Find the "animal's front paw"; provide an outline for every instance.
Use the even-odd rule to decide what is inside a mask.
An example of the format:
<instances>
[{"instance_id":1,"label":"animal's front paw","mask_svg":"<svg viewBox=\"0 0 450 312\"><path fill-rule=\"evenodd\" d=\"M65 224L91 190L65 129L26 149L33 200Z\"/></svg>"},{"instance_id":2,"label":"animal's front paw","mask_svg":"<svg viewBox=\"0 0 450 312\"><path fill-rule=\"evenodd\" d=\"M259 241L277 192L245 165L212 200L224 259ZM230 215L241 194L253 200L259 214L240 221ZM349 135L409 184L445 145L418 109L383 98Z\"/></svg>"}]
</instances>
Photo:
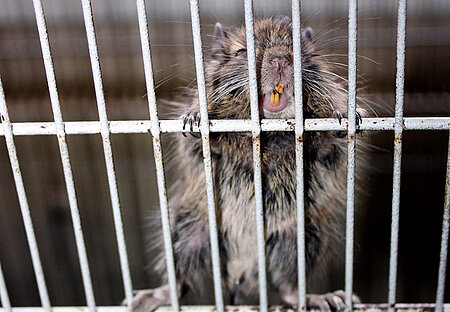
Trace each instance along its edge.
<instances>
[{"instance_id":1,"label":"animal's front paw","mask_svg":"<svg viewBox=\"0 0 450 312\"><path fill-rule=\"evenodd\" d=\"M194 137L200 137L200 135L196 133L193 132L193 129L195 122L199 128L201 119L200 113L196 112L198 113L188 113L182 116L181 118L183 122L183 131L185 130L187 124L189 124L191 133ZM185 132L183 132L182 131L183 136L187 137L186 136Z\"/></svg>"},{"instance_id":2,"label":"animal's front paw","mask_svg":"<svg viewBox=\"0 0 450 312\"><path fill-rule=\"evenodd\" d=\"M364 131L360 130L359 126L362 122L362 118L361 115L357 110L356 112L356 128L357 126L356 133L362 136ZM337 118L340 124L343 117L347 117L347 115L345 115L342 113L336 110L333 113L333 118ZM343 131L338 131L336 136L339 137L343 137L347 134Z\"/></svg>"},{"instance_id":3,"label":"animal's front paw","mask_svg":"<svg viewBox=\"0 0 450 312\"><path fill-rule=\"evenodd\" d=\"M340 125L341 123L341 121L343 117L343 115L340 111L336 110L334 110L333 113L333 118L334 118L338 119L339 123Z\"/></svg>"},{"instance_id":4,"label":"animal's front paw","mask_svg":"<svg viewBox=\"0 0 450 312\"><path fill-rule=\"evenodd\" d=\"M333 118L337 118L339 122L340 125L343 117L347 117L347 114L344 114L337 110L334 110L333 113ZM356 126L358 126L362 123L362 119L361 115L357 110L356 113Z\"/></svg>"},{"instance_id":5,"label":"animal's front paw","mask_svg":"<svg viewBox=\"0 0 450 312\"><path fill-rule=\"evenodd\" d=\"M138 290L133 292L133 297L131 302L129 312L149 312L153 311L160 306L170 304L170 295L168 287L166 285L161 287L153 289ZM122 303L122 305L127 305L126 299Z\"/></svg>"},{"instance_id":6,"label":"animal's front paw","mask_svg":"<svg viewBox=\"0 0 450 312\"><path fill-rule=\"evenodd\" d=\"M346 307L345 302L345 291L339 290L334 292L320 295L312 294L307 295L307 305L308 309L317 309L321 311L345 311ZM359 298L355 295L353 295L353 302L358 303L360 302Z\"/></svg>"}]
</instances>

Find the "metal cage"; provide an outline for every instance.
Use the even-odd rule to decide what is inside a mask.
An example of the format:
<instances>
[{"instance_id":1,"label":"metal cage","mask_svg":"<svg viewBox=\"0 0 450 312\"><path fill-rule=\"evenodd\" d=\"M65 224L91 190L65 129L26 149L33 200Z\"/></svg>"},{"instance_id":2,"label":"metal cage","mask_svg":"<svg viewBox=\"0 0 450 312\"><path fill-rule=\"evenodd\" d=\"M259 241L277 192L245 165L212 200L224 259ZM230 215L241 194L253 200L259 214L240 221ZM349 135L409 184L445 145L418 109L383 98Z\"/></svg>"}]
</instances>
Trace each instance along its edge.
<instances>
[{"instance_id":1,"label":"metal cage","mask_svg":"<svg viewBox=\"0 0 450 312\"><path fill-rule=\"evenodd\" d=\"M347 131L348 137L345 286L347 310L423 310L450 311L450 304L443 304L449 227L449 208L450 144L448 150L444 212L439 272L435 304L397 304L396 299L396 287L399 217L402 144L403 130L450 130L450 117L430 118L403 118L406 21L406 0L398 0L396 101L394 118L366 118L362 124L356 125L357 0L349 0L348 101L348 118L341 123L333 119L304 119L303 115L300 42L301 38L300 1L292 1L292 8L295 93L301 95L295 97L295 120L259 120L253 24L253 0L245 0L245 25L246 29L251 107L251 120L208 120L207 104L198 0L190 0L191 16L197 80L202 123L193 130L201 134L206 182L214 283L215 309L220 312L226 310L223 300L214 195L209 136L211 132L251 132L253 137L253 156L256 207L260 311L269 311L267 295L262 190L260 136L261 131L294 131L296 136L298 245L298 272L299 310L306 310L304 203L303 167L303 131ZM151 133L153 144L169 282L171 293L172 311L180 311L177 294L164 171L162 156L161 133L185 131L181 120L159 120L156 103L147 19L144 0L136 1L150 116L150 120L112 121L108 120L90 0L81 0L100 120L96 121L63 122L44 13L41 0L33 0L54 118L54 122L29 122L11 123L3 89L0 81L0 102L1 122L0 135L5 137L39 291L42 307L30 308L11 308L7 288L0 266L0 296L4 312L19 311L126 311L128 307L96 307L81 223L66 136L76 134L100 134L102 138L123 280L127 302L131 302L133 288L130 275L110 139L111 135L122 133ZM57 135L81 268L87 307L52 307L48 294L22 176L14 142L14 136L33 136L38 135ZM355 157L356 133L358 129L366 131L394 131L394 177L392 193L392 216L389 273L389 294L387 304L374 305L356 304L352 303L353 283ZM214 307L183 307L184 311L214 310ZM158 311L166 311L170 308L163 308Z\"/></svg>"}]
</instances>

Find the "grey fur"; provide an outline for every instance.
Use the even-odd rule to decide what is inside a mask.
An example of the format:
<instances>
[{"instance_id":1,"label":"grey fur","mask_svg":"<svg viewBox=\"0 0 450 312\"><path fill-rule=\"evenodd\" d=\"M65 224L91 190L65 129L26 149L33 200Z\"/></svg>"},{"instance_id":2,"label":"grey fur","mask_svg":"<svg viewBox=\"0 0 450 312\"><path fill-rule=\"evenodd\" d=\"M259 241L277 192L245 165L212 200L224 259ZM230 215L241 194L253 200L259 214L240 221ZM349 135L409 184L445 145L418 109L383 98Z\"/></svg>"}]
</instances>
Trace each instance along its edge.
<instances>
[{"instance_id":1,"label":"grey fur","mask_svg":"<svg viewBox=\"0 0 450 312\"><path fill-rule=\"evenodd\" d=\"M211 143L222 269L223 284L229 295L230 302L239 303L258 292L257 258L254 207L254 193L251 137L247 134L225 133L211 133ZM295 144L293 133L270 132L261 134L261 140L268 282L272 289L279 292L287 303L295 304L296 297L297 269L296 247ZM345 209L346 147L345 133L335 132L307 132L304 137L304 147L307 275L333 247L333 240L341 230L342 218ZM178 135L174 160L181 169L169 201L177 281L188 288L194 287L206 275L211 274L208 218L201 142L198 137ZM245 29L229 30L216 23L212 54L206 65L209 118L214 119L250 119L250 114L245 35ZM294 118L293 92L292 39L290 18L278 17L255 21L255 38L260 96L271 93L278 79L284 86L283 96L287 97L290 103L287 108L279 112L261 111L265 118ZM346 114L347 99L346 91L336 79L326 61L315 52L311 29L307 27L303 33L303 46L304 114L306 118L342 116ZM343 307L342 292L308 296L308 304L312 307L326 307L338 310ZM190 105L184 112L183 120L197 122L199 110L197 94L193 89ZM275 56L285 61L283 71L274 72L269 62ZM160 261L158 268L164 274L164 261ZM136 295L141 302L148 292ZM365 116L365 110L359 110L360 115ZM149 301L155 295L150 290ZM150 304L144 300L146 306L155 306Z\"/></svg>"}]
</instances>

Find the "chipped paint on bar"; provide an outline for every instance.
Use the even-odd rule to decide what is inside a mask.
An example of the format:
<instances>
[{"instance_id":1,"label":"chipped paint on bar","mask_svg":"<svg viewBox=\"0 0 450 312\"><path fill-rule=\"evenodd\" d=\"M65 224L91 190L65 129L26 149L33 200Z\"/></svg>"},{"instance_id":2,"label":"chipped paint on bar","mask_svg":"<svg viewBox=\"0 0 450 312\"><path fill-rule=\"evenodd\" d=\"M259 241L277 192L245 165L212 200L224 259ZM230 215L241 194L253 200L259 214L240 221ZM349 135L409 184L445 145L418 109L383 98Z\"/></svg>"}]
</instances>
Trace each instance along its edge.
<instances>
[{"instance_id":1,"label":"chipped paint on bar","mask_svg":"<svg viewBox=\"0 0 450 312\"><path fill-rule=\"evenodd\" d=\"M125 240L119 200L116 176L114 166L112 149L110 139L110 130L106 110L106 106L98 52L91 5L90 0L81 0L89 51L94 82L95 91L100 122L101 127L100 131L102 138L106 166L111 200L115 227L119 253L120 262L125 293L126 301L131 303L132 295L132 286Z\"/></svg>"},{"instance_id":2,"label":"chipped paint on bar","mask_svg":"<svg viewBox=\"0 0 450 312\"><path fill-rule=\"evenodd\" d=\"M215 200L211 154L211 150L209 136L210 131L209 124L209 119L207 107L207 100L202 47L200 24L199 8L197 0L190 0L191 10L192 27L197 81L199 101L200 106L201 122L200 128L201 134L206 186L207 197L208 217L210 233L211 251L214 287L215 302L218 312L223 312L224 308L220 259L219 250L219 243L217 225Z\"/></svg>"},{"instance_id":3,"label":"chipped paint on bar","mask_svg":"<svg viewBox=\"0 0 450 312\"><path fill-rule=\"evenodd\" d=\"M450 130L450 117L403 117L404 126L404 130ZM19 122L15 123L11 123L13 135L18 136L51 135L56 135L56 127L54 122ZM153 123L148 120L128 120L126 121L110 121L109 123L111 134L126 134L147 133L151 132ZM340 124L338 120L330 118L304 119L304 131L345 131L347 128L347 119L342 119ZM252 132L252 124L251 120L210 120L210 132ZM72 122L64 122L65 130L67 135L89 135L101 133L101 125L99 121L76 121ZM261 131L295 131L295 119L261 119ZM359 127L361 130L368 131L394 130L395 118L364 118L364 122ZM153 128L160 129L162 133L189 132L190 130L183 130L183 122L180 120L159 120L159 123ZM193 132L200 132L198 126L194 124ZM4 130L0 127L0 136L4 136Z\"/></svg>"},{"instance_id":4,"label":"chipped paint on bar","mask_svg":"<svg viewBox=\"0 0 450 312\"><path fill-rule=\"evenodd\" d=\"M81 223L72 170L69 153L61 110L54 69L49 42L46 23L41 0L33 0L34 8L44 62L50 97L51 104L55 122L56 133L58 141L65 180L75 237L85 293L87 303L91 312L95 312L96 306L87 255Z\"/></svg>"},{"instance_id":5,"label":"chipped paint on bar","mask_svg":"<svg viewBox=\"0 0 450 312\"><path fill-rule=\"evenodd\" d=\"M179 304L177 290L172 240L170 227L169 212L163 160L161 140L161 131L156 102L156 97L154 85L153 72L147 18L145 4L145 0L136 0L140 35L143 56L144 70L147 92L148 103L149 107L150 121L145 121L150 126L145 132L151 132L153 143L153 150L156 169L158 193L160 204L161 218L166 262L171 299L171 307L173 312L179 311Z\"/></svg>"}]
</instances>

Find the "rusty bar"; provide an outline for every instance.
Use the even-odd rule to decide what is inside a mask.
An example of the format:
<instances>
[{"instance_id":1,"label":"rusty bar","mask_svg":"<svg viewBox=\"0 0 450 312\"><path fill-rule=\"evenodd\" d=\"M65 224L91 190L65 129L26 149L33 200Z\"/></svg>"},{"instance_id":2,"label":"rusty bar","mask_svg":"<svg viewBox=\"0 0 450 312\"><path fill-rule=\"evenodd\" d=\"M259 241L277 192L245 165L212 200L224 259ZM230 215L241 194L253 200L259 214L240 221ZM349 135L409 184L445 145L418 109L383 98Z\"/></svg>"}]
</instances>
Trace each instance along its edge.
<instances>
[{"instance_id":1,"label":"rusty bar","mask_svg":"<svg viewBox=\"0 0 450 312\"><path fill-rule=\"evenodd\" d=\"M100 131L102 138L106 166L109 186L116 234L117 241L126 301L130 304L132 297L132 285L129 267L122 221L119 199L116 177L114 167L113 156L110 139L110 133L109 124L107 116L105 100L97 45L91 6L90 0L81 0L90 56L92 70L98 110L101 128Z\"/></svg>"},{"instance_id":2,"label":"rusty bar","mask_svg":"<svg viewBox=\"0 0 450 312\"><path fill-rule=\"evenodd\" d=\"M397 62L396 85L396 99L395 112L394 135L394 158L393 181L392 212L391 239L389 274L389 283L388 302L390 306L389 311L391 312L395 310L396 294L397 272L398 244L399 221L400 207L400 191L401 168L402 146L403 118L404 92L405 53L406 27L406 0L398 0L398 18L397 41Z\"/></svg>"},{"instance_id":3,"label":"rusty bar","mask_svg":"<svg viewBox=\"0 0 450 312\"><path fill-rule=\"evenodd\" d=\"M404 130L450 130L450 117L404 117ZM11 123L13 135L18 136L51 135L56 135L56 127L54 122L19 122L15 123ZM122 121L110 121L109 123L111 134L119 134L148 133L152 128L152 122L148 120L124 120ZM252 132L252 120L209 120L211 132ZM320 118L316 119L304 119L304 131L329 131L346 130L348 124L347 119L342 119L341 124L335 119ZM101 134L101 125L99 121L74 121L72 122L64 122L66 135L72 135ZM388 118L364 118L364 123L359 125L359 129L366 131L394 130L395 118L390 117ZM295 119L261 119L261 131L265 132L270 131L294 131ZM180 120L159 120L158 124L162 133L190 132L190 129L183 129L183 122ZM200 132L200 130L195 124L192 132ZM0 136L4 136L4 131L0 127Z\"/></svg>"},{"instance_id":4,"label":"rusty bar","mask_svg":"<svg viewBox=\"0 0 450 312\"><path fill-rule=\"evenodd\" d=\"M348 143L347 176L347 198L346 221L346 251L345 282L346 303L348 311L352 311L353 307L352 297L353 293L353 273L354 251L354 224L355 170L356 122L356 87L357 55L357 0L349 0L349 15L348 64Z\"/></svg>"},{"instance_id":5,"label":"rusty bar","mask_svg":"<svg viewBox=\"0 0 450 312\"><path fill-rule=\"evenodd\" d=\"M56 131L60 152L66 186L71 214L77 248L85 293L87 304L91 312L95 311L96 307L91 278L86 250L81 223L76 194L71 165L70 158L63 121L60 104L51 52L49 42L45 18L41 0L33 0L34 8L44 62L50 97L55 123Z\"/></svg>"},{"instance_id":6,"label":"rusty bar","mask_svg":"<svg viewBox=\"0 0 450 312\"><path fill-rule=\"evenodd\" d=\"M206 185L209 224L214 285L215 302L218 312L224 312L224 306L222 288L222 281L220 267L219 243L216 216L216 211L214 193L214 188L211 155L209 135L210 131L209 126L209 119L207 105L206 83L205 82L203 57L201 36L198 0L190 0L190 6L191 16L193 37L198 94L200 107L201 123L200 128L202 140L202 145Z\"/></svg>"},{"instance_id":7,"label":"rusty bar","mask_svg":"<svg viewBox=\"0 0 450 312\"><path fill-rule=\"evenodd\" d=\"M150 117L150 126L153 142L153 147L156 169L158 190L160 205L162 227L168 276L168 281L170 290L172 311L176 312L180 309L179 305L175 269L172 240L170 226L169 212L167 195L161 142L161 131L156 102L156 96L154 86L153 71L147 18L145 4L145 0L136 0L140 35L143 57L144 69Z\"/></svg>"},{"instance_id":8,"label":"rusty bar","mask_svg":"<svg viewBox=\"0 0 450 312\"><path fill-rule=\"evenodd\" d=\"M261 129L259 115L259 107L257 83L255 46L254 37L253 4L253 0L245 0L244 2L247 51L250 95L251 113L252 126L253 148L254 181L255 187L255 205L257 236L258 258L259 289L260 305L261 312L268 312L267 284L265 254L264 216L263 210L262 187L261 159L260 138Z\"/></svg>"},{"instance_id":9,"label":"rusty bar","mask_svg":"<svg viewBox=\"0 0 450 312\"><path fill-rule=\"evenodd\" d=\"M294 73L295 112L295 127L296 149L296 193L297 215L297 227L298 281L299 311L306 311L306 264L305 241L305 221L304 192L304 177L303 154L303 136L304 132L303 115L302 77L302 64L301 41L301 0L292 0L292 17L293 39Z\"/></svg>"}]
</instances>

